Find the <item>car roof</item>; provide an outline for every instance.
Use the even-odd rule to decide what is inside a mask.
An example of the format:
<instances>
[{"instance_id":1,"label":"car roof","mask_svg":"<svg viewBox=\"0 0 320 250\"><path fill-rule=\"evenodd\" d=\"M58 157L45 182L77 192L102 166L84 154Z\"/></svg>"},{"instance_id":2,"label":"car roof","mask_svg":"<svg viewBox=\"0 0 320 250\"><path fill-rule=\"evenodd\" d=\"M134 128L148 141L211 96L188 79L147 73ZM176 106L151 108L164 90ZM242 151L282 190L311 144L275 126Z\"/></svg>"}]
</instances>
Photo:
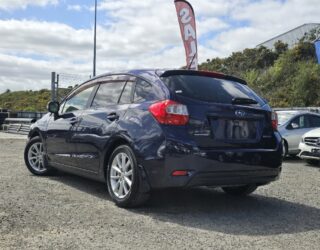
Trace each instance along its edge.
<instances>
[{"instance_id":1,"label":"car roof","mask_svg":"<svg viewBox=\"0 0 320 250\"><path fill-rule=\"evenodd\" d=\"M99 75L86 81L85 83L90 81L93 80L112 75L119 75L124 74L143 77L144 78L152 82L160 77L164 77L176 75L193 75L204 76L223 79L234 81L236 81L242 84L247 84L246 81L240 78L225 74L219 72L195 70L175 69L132 69L134 70L119 71L115 72L111 72Z\"/></svg>"},{"instance_id":2,"label":"car roof","mask_svg":"<svg viewBox=\"0 0 320 250\"><path fill-rule=\"evenodd\" d=\"M313 114L320 115L319 113L311 111L303 110L276 110L277 113L284 113L299 114Z\"/></svg>"},{"instance_id":3,"label":"car roof","mask_svg":"<svg viewBox=\"0 0 320 250\"><path fill-rule=\"evenodd\" d=\"M282 113L287 114L292 114L292 117L291 118L295 117L299 115L311 114L312 115L320 116L320 114L316 112L309 111L299 110L279 110L275 112L278 114L278 115Z\"/></svg>"}]
</instances>

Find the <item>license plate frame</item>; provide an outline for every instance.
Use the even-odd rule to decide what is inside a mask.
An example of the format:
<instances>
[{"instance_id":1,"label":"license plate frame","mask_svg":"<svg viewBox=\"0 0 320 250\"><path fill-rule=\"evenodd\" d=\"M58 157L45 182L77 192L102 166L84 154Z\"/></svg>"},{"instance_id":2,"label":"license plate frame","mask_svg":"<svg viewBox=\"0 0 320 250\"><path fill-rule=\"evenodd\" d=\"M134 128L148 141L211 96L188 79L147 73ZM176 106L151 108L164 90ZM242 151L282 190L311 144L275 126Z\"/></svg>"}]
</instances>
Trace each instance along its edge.
<instances>
[{"instance_id":1,"label":"license plate frame","mask_svg":"<svg viewBox=\"0 0 320 250\"><path fill-rule=\"evenodd\" d=\"M246 142L256 141L258 136L258 129L259 125L258 121L254 120L236 119L220 119L222 118L215 120L217 121L216 125L212 127L216 139L231 141L235 142L240 141L238 142L248 141Z\"/></svg>"}]
</instances>

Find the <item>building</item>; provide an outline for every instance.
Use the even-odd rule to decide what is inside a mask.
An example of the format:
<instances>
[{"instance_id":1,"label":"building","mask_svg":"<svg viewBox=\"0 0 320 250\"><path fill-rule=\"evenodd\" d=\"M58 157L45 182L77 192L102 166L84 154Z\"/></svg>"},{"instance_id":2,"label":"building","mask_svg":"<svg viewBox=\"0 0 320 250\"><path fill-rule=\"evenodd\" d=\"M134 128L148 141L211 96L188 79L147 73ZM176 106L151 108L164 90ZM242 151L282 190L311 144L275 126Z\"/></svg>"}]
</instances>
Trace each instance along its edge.
<instances>
[{"instance_id":1,"label":"building","mask_svg":"<svg viewBox=\"0 0 320 250\"><path fill-rule=\"evenodd\" d=\"M258 45L257 46L257 47L264 46L270 49L273 49L275 43L280 40L281 41L288 44L288 47L291 48L296 44L297 44L300 39L307 33L314 29L319 28L320 28L320 23L307 23L309 24L304 24L295 28L275 37L268 40Z\"/></svg>"}]
</instances>

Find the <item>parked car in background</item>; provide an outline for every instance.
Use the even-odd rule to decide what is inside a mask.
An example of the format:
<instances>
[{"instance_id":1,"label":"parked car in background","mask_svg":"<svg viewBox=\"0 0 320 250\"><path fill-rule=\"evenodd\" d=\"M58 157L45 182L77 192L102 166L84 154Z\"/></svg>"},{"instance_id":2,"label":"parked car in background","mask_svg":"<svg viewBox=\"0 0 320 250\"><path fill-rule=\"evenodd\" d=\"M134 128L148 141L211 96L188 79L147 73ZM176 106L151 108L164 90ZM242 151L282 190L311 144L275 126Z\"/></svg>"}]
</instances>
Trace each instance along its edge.
<instances>
[{"instance_id":1,"label":"parked car in background","mask_svg":"<svg viewBox=\"0 0 320 250\"><path fill-rule=\"evenodd\" d=\"M258 187L278 179L281 171L282 157L281 137L278 131L276 116L266 102L252 91L243 80L219 73L183 70L136 70L123 73L103 75L90 80L74 89L61 104L52 101L48 105L49 113L32 126L24 156L27 167L35 175L46 175L51 173L54 168L105 182L111 197L116 204L123 207L130 207L142 204L150 196L150 190L168 188L185 188L197 186L209 186L220 187L227 193L233 195L246 195L251 193Z\"/></svg>"},{"instance_id":2,"label":"parked car in background","mask_svg":"<svg viewBox=\"0 0 320 250\"><path fill-rule=\"evenodd\" d=\"M300 152L299 148L299 144L303 135L309 131L314 129L320 126L320 115L316 113L311 112L299 111L277 111L278 119L278 129L283 139L283 156L292 155L296 155Z\"/></svg>"},{"instance_id":3,"label":"parked car in background","mask_svg":"<svg viewBox=\"0 0 320 250\"><path fill-rule=\"evenodd\" d=\"M314 165L318 165L320 161L320 128L318 128L310 131L303 135L301 141L299 145L299 151L300 149L299 157L302 159L306 160L309 164Z\"/></svg>"}]
</instances>

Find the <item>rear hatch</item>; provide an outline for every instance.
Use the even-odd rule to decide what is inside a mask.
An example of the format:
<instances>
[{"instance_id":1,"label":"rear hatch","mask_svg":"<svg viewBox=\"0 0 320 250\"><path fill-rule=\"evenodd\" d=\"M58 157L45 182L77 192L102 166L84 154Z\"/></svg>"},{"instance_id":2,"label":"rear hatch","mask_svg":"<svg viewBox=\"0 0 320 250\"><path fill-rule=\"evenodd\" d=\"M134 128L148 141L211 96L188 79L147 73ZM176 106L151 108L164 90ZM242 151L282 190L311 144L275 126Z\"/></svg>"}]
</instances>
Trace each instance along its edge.
<instances>
[{"instance_id":1,"label":"rear hatch","mask_svg":"<svg viewBox=\"0 0 320 250\"><path fill-rule=\"evenodd\" d=\"M245 84L242 80L221 74L192 71L167 71L160 77L169 88L173 99L187 106L189 115L189 121L187 128L189 134L200 148L274 148L275 144L271 122L271 110L267 104Z\"/></svg>"}]
</instances>

